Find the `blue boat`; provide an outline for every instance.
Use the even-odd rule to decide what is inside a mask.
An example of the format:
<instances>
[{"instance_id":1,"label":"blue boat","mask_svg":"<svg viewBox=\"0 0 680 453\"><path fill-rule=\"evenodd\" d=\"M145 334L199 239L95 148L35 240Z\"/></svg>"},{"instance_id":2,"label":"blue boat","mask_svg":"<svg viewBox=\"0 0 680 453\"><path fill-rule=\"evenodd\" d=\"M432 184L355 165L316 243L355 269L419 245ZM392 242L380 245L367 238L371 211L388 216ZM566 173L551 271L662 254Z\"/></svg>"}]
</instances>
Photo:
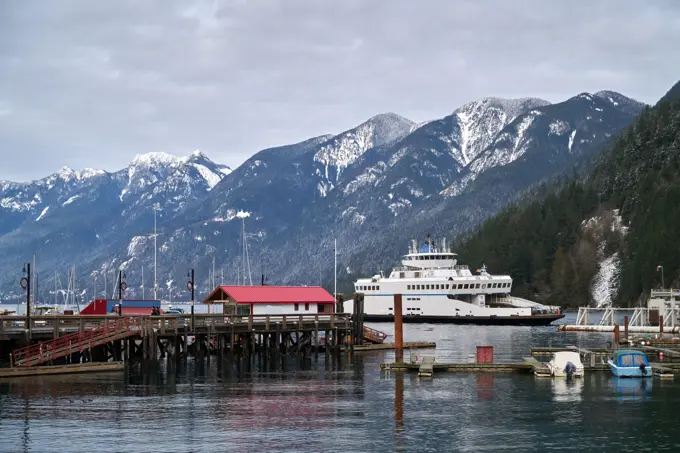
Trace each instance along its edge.
<instances>
[{"instance_id":1,"label":"blue boat","mask_svg":"<svg viewBox=\"0 0 680 453\"><path fill-rule=\"evenodd\" d=\"M653 370L645 353L640 351L634 350L623 349L615 351L612 358L607 361L613 374L618 377L647 378L653 376Z\"/></svg>"}]
</instances>

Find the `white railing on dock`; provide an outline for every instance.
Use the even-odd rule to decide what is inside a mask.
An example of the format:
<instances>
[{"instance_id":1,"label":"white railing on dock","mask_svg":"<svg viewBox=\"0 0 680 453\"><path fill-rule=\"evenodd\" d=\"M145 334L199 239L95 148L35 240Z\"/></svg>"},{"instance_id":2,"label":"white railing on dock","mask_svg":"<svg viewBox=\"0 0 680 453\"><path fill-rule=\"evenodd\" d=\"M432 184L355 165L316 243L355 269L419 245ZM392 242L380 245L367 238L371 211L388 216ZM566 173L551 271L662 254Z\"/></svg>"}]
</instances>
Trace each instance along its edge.
<instances>
[{"instance_id":1,"label":"white railing on dock","mask_svg":"<svg viewBox=\"0 0 680 453\"><path fill-rule=\"evenodd\" d=\"M627 315L629 319L628 325L631 332L650 333L661 331L658 321L663 320L663 331L668 333L675 332L680 332L679 318L680 304L674 304L670 307L666 307L663 311L654 308L642 307L630 308L608 307L579 307L576 323L572 325L561 326L561 330L606 331L612 331L617 323L623 330L625 321L622 317Z\"/></svg>"}]
</instances>

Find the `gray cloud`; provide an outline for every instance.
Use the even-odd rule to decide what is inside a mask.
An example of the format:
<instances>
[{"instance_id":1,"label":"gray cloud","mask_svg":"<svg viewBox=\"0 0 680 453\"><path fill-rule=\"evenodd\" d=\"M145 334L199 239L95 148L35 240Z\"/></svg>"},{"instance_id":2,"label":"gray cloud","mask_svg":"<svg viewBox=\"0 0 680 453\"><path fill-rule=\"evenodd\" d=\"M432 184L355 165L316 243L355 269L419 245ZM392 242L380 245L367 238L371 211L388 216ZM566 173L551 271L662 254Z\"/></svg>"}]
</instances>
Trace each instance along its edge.
<instances>
[{"instance_id":1,"label":"gray cloud","mask_svg":"<svg viewBox=\"0 0 680 453\"><path fill-rule=\"evenodd\" d=\"M538 96L555 102L584 91L611 89L652 104L680 77L680 61L676 57L680 36L680 2L623 0L548 2L544 0L432 1L303 0L153 1L118 0L114 2L24 0L4 4L0 25L0 179L23 180L45 176L64 165L115 170L124 167L136 154L160 150L183 156L199 147L218 162L236 166L259 149L293 142L324 133L339 132L383 111L393 111L418 122L444 116L465 102L487 96Z\"/></svg>"}]
</instances>

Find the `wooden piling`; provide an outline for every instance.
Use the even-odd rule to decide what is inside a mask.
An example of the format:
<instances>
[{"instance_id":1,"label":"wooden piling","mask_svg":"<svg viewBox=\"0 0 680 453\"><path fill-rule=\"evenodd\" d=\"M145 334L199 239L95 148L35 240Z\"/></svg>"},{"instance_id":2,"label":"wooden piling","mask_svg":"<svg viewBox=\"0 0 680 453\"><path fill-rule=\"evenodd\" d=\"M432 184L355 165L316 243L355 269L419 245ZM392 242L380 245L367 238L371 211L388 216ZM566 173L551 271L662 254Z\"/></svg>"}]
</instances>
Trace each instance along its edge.
<instances>
[{"instance_id":1,"label":"wooden piling","mask_svg":"<svg viewBox=\"0 0 680 453\"><path fill-rule=\"evenodd\" d=\"M664 319L663 315L660 315L659 318L659 327L660 335L663 336L664 332Z\"/></svg>"},{"instance_id":2,"label":"wooden piling","mask_svg":"<svg viewBox=\"0 0 680 453\"><path fill-rule=\"evenodd\" d=\"M402 306L402 294L394 294L394 312L395 334L395 362L399 363L403 362L403 329Z\"/></svg>"},{"instance_id":3,"label":"wooden piling","mask_svg":"<svg viewBox=\"0 0 680 453\"><path fill-rule=\"evenodd\" d=\"M629 326L629 318L626 314L626 316L624 316L624 335L626 340L628 340Z\"/></svg>"},{"instance_id":4,"label":"wooden piling","mask_svg":"<svg viewBox=\"0 0 680 453\"><path fill-rule=\"evenodd\" d=\"M618 349L620 342L620 326L617 324L615 324L614 329L614 344L617 349Z\"/></svg>"}]
</instances>

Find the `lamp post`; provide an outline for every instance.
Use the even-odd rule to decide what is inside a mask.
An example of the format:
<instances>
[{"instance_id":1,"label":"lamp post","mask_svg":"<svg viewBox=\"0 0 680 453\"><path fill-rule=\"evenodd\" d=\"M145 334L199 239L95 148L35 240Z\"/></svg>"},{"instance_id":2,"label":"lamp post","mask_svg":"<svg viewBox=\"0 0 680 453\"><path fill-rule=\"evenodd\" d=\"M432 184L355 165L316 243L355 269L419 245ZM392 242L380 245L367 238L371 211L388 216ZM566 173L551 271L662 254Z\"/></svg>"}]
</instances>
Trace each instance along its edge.
<instances>
[{"instance_id":1,"label":"lamp post","mask_svg":"<svg viewBox=\"0 0 680 453\"><path fill-rule=\"evenodd\" d=\"M26 307L27 327L28 331L29 339L31 338L31 280L31 265L30 261L25 263L22 271L24 275L20 280L20 285L26 292Z\"/></svg>"},{"instance_id":2,"label":"lamp post","mask_svg":"<svg viewBox=\"0 0 680 453\"><path fill-rule=\"evenodd\" d=\"M122 279L126 277L126 275L122 269L120 270L119 271L119 276L118 280L119 284L118 286L119 306L119 316L122 316L123 300L123 292L126 290L127 286L126 282Z\"/></svg>"},{"instance_id":3,"label":"lamp post","mask_svg":"<svg viewBox=\"0 0 680 453\"><path fill-rule=\"evenodd\" d=\"M661 277L662 289L665 289L664 280L664 273L663 266L659 265L657 267L657 273L660 269L661 273Z\"/></svg>"},{"instance_id":4,"label":"lamp post","mask_svg":"<svg viewBox=\"0 0 680 453\"><path fill-rule=\"evenodd\" d=\"M187 283L187 288L191 294L191 325L193 328L194 322L194 318L195 310L194 306L195 290L194 292L195 284L195 273L193 268L188 272L187 276L190 278ZM186 336L186 329L185 334Z\"/></svg>"}]
</instances>

